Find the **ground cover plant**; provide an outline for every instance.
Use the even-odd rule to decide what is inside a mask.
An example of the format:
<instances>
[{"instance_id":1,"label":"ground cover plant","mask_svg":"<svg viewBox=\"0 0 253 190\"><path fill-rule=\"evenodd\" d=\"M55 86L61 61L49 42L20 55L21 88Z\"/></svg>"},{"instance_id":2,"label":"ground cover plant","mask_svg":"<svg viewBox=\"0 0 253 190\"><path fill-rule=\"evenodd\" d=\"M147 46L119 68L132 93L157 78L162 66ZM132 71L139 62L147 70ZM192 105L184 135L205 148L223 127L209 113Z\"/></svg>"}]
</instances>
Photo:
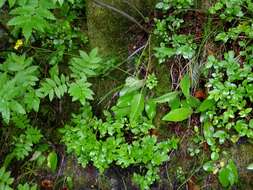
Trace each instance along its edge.
<instances>
[{"instance_id":1,"label":"ground cover plant","mask_svg":"<svg viewBox=\"0 0 253 190\"><path fill-rule=\"evenodd\" d=\"M253 25L252 20L253 2L249 0L223 0L209 1L187 0L164 0L140 2L123 1L81 0L0 0L0 189L7 190L15 189L19 190L54 189L66 190L73 189L176 189L248 189L252 188L253 152L252 146L253 130L252 106L253 78L252 70L253 58Z\"/></svg>"}]
</instances>

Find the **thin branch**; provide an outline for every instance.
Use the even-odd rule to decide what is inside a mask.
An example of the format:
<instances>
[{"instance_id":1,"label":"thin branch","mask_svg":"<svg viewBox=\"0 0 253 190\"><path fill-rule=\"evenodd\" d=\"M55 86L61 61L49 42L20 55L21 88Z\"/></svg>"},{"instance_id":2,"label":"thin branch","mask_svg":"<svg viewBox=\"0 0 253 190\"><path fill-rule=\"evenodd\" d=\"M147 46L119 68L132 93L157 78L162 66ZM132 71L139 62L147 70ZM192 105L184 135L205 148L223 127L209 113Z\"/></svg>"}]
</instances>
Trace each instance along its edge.
<instances>
[{"instance_id":1,"label":"thin branch","mask_svg":"<svg viewBox=\"0 0 253 190\"><path fill-rule=\"evenodd\" d=\"M94 0L95 4L97 4L97 5L111 10L116 12L120 14L129 20L133 22L143 30L147 33L149 33L148 29L147 29L139 23L136 19L125 12L119 9L118 9L111 5L100 1L101 0Z\"/></svg>"}]
</instances>

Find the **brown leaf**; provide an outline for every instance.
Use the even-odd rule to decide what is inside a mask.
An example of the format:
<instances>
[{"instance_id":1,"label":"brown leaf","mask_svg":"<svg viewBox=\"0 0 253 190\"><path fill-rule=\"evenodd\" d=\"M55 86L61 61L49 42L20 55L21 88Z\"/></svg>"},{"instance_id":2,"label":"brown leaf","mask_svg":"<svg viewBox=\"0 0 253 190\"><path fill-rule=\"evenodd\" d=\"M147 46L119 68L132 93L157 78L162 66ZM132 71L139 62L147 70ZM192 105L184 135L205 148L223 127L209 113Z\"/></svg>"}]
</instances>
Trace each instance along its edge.
<instances>
[{"instance_id":1,"label":"brown leaf","mask_svg":"<svg viewBox=\"0 0 253 190\"><path fill-rule=\"evenodd\" d=\"M187 183L188 188L186 189L191 190L200 190L200 188L195 182L195 177L193 177L195 176L191 177Z\"/></svg>"},{"instance_id":2,"label":"brown leaf","mask_svg":"<svg viewBox=\"0 0 253 190\"><path fill-rule=\"evenodd\" d=\"M206 95L204 91L203 90L199 90L195 92L194 96L197 98L202 100L206 98Z\"/></svg>"},{"instance_id":3,"label":"brown leaf","mask_svg":"<svg viewBox=\"0 0 253 190\"><path fill-rule=\"evenodd\" d=\"M150 129L149 131L150 135L157 136L159 136L159 131L156 129Z\"/></svg>"},{"instance_id":4,"label":"brown leaf","mask_svg":"<svg viewBox=\"0 0 253 190\"><path fill-rule=\"evenodd\" d=\"M49 179L45 179L41 181L41 187L46 190L52 190L54 185L53 181Z\"/></svg>"}]
</instances>

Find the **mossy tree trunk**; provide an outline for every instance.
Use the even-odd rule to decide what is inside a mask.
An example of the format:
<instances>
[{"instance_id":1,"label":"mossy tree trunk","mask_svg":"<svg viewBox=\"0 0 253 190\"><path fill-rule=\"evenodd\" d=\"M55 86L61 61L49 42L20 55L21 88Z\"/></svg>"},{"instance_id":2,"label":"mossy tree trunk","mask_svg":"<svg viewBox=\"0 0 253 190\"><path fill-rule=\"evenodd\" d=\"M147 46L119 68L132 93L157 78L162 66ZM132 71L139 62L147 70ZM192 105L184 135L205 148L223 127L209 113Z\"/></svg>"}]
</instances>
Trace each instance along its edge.
<instances>
[{"instance_id":1,"label":"mossy tree trunk","mask_svg":"<svg viewBox=\"0 0 253 190\"><path fill-rule=\"evenodd\" d=\"M133 34L129 31L131 27L137 25L130 19L132 18L142 25L144 22L144 17L148 17L154 10L156 0L87 0L87 20L88 34L91 48L98 47L100 55L105 56L115 56L119 58L119 62L127 58L129 54L128 47L130 43L133 38ZM105 94L114 88L122 84L126 77L124 73L120 71L115 70L111 75L113 77L98 78L94 79L93 84L93 90L96 92L95 103L99 102L99 99L103 98ZM99 105L95 108L97 112L107 105L102 104L110 101L110 95L103 103ZM111 7L113 7L113 11Z\"/></svg>"},{"instance_id":2,"label":"mossy tree trunk","mask_svg":"<svg viewBox=\"0 0 253 190\"><path fill-rule=\"evenodd\" d=\"M142 15L147 18L153 10L156 0L93 0L87 0L87 15L88 33L91 47L98 47L101 53L105 55L123 55L127 55L127 48L132 35L128 33L130 27L134 25L135 23L125 16L122 15L125 13L137 21L141 23L143 20ZM116 9L120 12L118 12L109 8L112 7ZM101 6L100 2L108 6Z\"/></svg>"}]
</instances>

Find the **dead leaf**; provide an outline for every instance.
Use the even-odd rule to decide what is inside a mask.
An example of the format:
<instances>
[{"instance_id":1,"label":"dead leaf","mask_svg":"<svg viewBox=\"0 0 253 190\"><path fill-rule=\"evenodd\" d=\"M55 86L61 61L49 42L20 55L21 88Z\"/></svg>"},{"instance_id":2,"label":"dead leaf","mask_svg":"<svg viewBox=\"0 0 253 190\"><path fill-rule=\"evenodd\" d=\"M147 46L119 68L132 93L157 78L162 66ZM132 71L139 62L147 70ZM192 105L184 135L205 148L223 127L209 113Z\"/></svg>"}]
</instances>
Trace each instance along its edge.
<instances>
[{"instance_id":1,"label":"dead leaf","mask_svg":"<svg viewBox=\"0 0 253 190\"><path fill-rule=\"evenodd\" d=\"M52 180L48 179L45 179L41 181L41 187L46 190L52 190L54 185L52 184L54 184Z\"/></svg>"}]
</instances>

